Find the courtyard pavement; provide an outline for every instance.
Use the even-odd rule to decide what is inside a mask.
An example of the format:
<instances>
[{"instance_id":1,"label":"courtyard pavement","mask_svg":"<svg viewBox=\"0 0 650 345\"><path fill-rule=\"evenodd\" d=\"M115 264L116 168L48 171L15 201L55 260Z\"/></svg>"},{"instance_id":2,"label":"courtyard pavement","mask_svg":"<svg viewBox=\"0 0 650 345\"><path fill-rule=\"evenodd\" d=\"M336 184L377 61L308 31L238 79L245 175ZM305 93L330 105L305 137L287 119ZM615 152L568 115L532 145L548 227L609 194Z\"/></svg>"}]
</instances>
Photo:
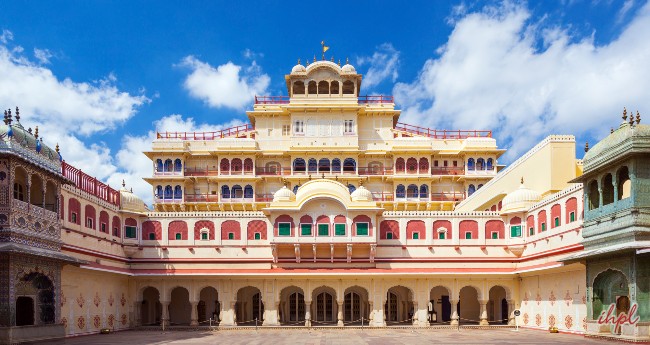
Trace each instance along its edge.
<instances>
[{"instance_id":1,"label":"courtyard pavement","mask_svg":"<svg viewBox=\"0 0 650 345\"><path fill-rule=\"evenodd\" d=\"M535 330L492 329L488 330L468 329L455 330L445 329L420 330L416 329L370 329L366 330L356 329L289 329L234 330L204 331L174 331L170 332L154 331L126 331L103 335L99 334L69 338L63 340L37 343L35 344L69 345L82 345L95 344L99 345L142 344L150 345L159 344L244 344L248 345L267 344L277 345L290 344L328 345L341 344L349 345L364 344L475 344L479 345L500 344L518 345L523 344L611 344L615 342L585 338L581 335L563 334L551 334L545 331Z\"/></svg>"}]
</instances>

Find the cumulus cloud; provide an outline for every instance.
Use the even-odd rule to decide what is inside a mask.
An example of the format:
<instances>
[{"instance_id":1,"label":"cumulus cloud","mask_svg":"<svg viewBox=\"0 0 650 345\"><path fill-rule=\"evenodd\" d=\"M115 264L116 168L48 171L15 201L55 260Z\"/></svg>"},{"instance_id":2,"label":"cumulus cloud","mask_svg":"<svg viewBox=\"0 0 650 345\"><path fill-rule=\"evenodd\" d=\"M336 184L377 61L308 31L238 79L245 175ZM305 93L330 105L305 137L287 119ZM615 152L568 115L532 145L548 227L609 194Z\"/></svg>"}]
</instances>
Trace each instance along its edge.
<instances>
[{"instance_id":1,"label":"cumulus cloud","mask_svg":"<svg viewBox=\"0 0 650 345\"><path fill-rule=\"evenodd\" d=\"M179 114L173 114L164 117L154 122L154 130L149 131L144 135L139 136L127 135L122 139L122 146L115 155L114 166L113 172L107 178L108 183L113 186L119 186L122 180L127 181L127 187L132 188L134 192L142 198L150 206L153 201L153 190L150 184L141 179L153 175L153 164L143 153L143 151L150 151L157 132L210 132L243 124L241 120L233 120L227 123L213 125L202 123L197 123L192 117L184 118Z\"/></svg>"},{"instance_id":2,"label":"cumulus cloud","mask_svg":"<svg viewBox=\"0 0 650 345\"><path fill-rule=\"evenodd\" d=\"M361 57L357 59L357 65L360 66L369 65L368 69L364 76L363 82L366 87L371 88L390 78L391 82L395 82L398 76L399 58L400 52L395 49L391 43L384 43L377 47L377 48L373 55L368 57Z\"/></svg>"},{"instance_id":3,"label":"cumulus cloud","mask_svg":"<svg viewBox=\"0 0 650 345\"><path fill-rule=\"evenodd\" d=\"M186 56L180 65L190 68L191 72L184 81L184 86L192 97L202 100L210 107L219 108L223 107L241 110L251 103L255 95L265 94L270 82L270 77L261 71L261 67L253 60L250 66L243 67L230 62L214 67L207 63L203 62L192 56Z\"/></svg>"},{"instance_id":4,"label":"cumulus cloud","mask_svg":"<svg viewBox=\"0 0 650 345\"><path fill-rule=\"evenodd\" d=\"M650 3L643 6L618 37L604 45L596 45L592 37L571 37L568 28L545 27L543 22L531 20L530 11L524 6L505 3L496 7L486 7L458 18L446 44L438 49L439 56L426 61L416 80L410 84L398 83L393 90L397 101L403 108L402 121L428 126L461 129L493 129L501 145L510 146L504 160L509 161L518 156L546 135L553 133L601 137L618 123L623 106L643 111L650 108L650 99L646 96L650 85L650 45L646 35L650 30Z\"/></svg>"}]
</instances>

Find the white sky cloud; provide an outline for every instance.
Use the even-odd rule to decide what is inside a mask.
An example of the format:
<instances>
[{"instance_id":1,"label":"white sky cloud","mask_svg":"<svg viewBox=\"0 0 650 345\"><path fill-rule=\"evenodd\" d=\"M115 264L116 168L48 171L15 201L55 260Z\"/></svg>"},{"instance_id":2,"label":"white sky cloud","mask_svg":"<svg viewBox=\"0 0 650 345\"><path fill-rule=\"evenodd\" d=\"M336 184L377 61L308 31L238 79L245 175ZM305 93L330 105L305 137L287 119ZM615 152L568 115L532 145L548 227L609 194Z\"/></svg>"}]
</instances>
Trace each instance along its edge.
<instances>
[{"instance_id":1,"label":"white sky cloud","mask_svg":"<svg viewBox=\"0 0 650 345\"><path fill-rule=\"evenodd\" d=\"M262 72L260 66L253 60L250 66L244 67L228 62L222 65L215 67L199 60L193 56L186 56L180 65L190 68L191 72L184 81L184 86L192 97L202 100L210 107L219 108L223 107L241 110L251 103L255 95L261 95L265 94L270 83L270 77Z\"/></svg>"},{"instance_id":2,"label":"white sky cloud","mask_svg":"<svg viewBox=\"0 0 650 345\"><path fill-rule=\"evenodd\" d=\"M385 80L389 79L393 82L395 82L398 76L399 61L400 52L395 49L391 43L384 43L378 46L372 56L368 57L361 57L357 59L357 65L360 66L369 65L367 72L363 75L363 86L369 89L379 84Z\"/></svg>"},{"instance_id":3,"label":"white sky cloud","mask_svg":"<svg viewBox=\"0 0 650 345\"><path fill-rule=\"evenodd\" d=\"M49 64L50 62L50 58L54 56L53 55L48 49L44 49L34 48L34 57L42 64Z\"/></svg>"},{"instance_id":4,"label":"white sky cloud","mask_svg":"<svg viewBox=\"0 0 650 345\"><path fill-rule=\"evenodd\" d=\"M508 144L509 150L504 158L507 163L531 147L544 136L551 133L602 136L618 123L623 106L631 110L650 111L650 99L647 95L650 84L650 42L647 38L650 27L650 5L646 4L626 26L619 37L605 46L595 46L592 37L578 39L569 36L566 29L546 28L539 22L531 22L529 12L525 7L506 3L498 7L486 7L481 12L469 13L455 22L455 26L445 45L439 48L439 57L428 60L424 65L417 79L411 84L398 83L394 88L396 99L402 108L402 121L431 127L461 129L493 129L501 145ZM543 42L544 48L540 50L538 42Z\"/></svg>"},{"instance_id":5,"label":"white sky cloud","mask_svg":"<svg viewBox=\"0 0 650 345\"><path fill-rule=\"evenodd\" d=\"M8 42L13 40L13 34L11 31L4 29L3 29L1 34L0 35L0 43L5 44L9 43Z\"/></svg>"}]
</instances>

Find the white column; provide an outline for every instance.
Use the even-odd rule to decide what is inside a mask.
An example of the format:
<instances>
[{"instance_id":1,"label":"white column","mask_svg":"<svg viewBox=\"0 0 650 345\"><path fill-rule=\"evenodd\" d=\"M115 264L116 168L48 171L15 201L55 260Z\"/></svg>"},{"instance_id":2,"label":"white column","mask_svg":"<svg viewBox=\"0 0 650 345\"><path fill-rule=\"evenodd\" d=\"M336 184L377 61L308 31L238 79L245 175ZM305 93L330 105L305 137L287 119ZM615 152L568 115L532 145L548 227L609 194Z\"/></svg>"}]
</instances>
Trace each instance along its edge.
<instances>
[{"instance_id":1,"label":"white column","mask_svg":"<svg viewBox=\"0 0 650 345\"><path fill-rule=\"evenodd\" d=\"M509 300L507 301L508 307L508 325L514 326L515 324L515 319L514 310L515 304L513 300Z\"/></svg>"},{"instance_id":2,"label":"white column","mask_svg":"<svg viewBox=\"0 0 650 345\"><path fill-rule=\"evenodd\" d=\"M479 300L480 306L480 323L478 323L482 326L486 326L489 325L487 313L487 300Z\"/></svg>"},{"instance_id":3,"label":"white column","mask_svg":"<svg viewBox=\"0 0 650 345\"><path fill-rule=\"evenodd\" d=\"M343 302L341 301L337 301L338 306L337 315L337 326L342 327L340 326L344 326L343 321Z\"/></svg>"},{"instance_id":4,"label":"white column","mask_svg":"<svg viewBox=\"0 0 650 345\"><path fill-rule=\"evenodd\" d=\"M309 301L305 301L305 326L307 327L311 327L311 306L312 302L310 299Z\"/></svg>"},{"instance_id":5,"label":"white column","mask_svg":"<svg viewBox=\"0 0 650 345\"><path fill-rule=\"evenodd\" d=\"M198 326L198 312L197 308L198 304L198 301L192 301L190 302L191 306L191 319L190 326Z\"/></svg>"},{"instance_id":6,"label":"white column","mask_svg":"<svg viewBox=\"0 0 650 345\"><path fill-rule=\"evenodd\" d=\"M169 327L169 310L168 310L170 303L170 301L161 301L162 309L161 322L161 326L167 327L168 325Z\"/></svg>"},{"instance_id":7,"label":"white column","mask_svg":"<svg viewBox=\"0 0 650 345\"><path fill-rule=\"evenodd\" d=\"M451 317L451 321L450 325L455 326L459 325L458 305L459 300L450 300L451 307L452 311Z\"/></svg>"}]
</instances>

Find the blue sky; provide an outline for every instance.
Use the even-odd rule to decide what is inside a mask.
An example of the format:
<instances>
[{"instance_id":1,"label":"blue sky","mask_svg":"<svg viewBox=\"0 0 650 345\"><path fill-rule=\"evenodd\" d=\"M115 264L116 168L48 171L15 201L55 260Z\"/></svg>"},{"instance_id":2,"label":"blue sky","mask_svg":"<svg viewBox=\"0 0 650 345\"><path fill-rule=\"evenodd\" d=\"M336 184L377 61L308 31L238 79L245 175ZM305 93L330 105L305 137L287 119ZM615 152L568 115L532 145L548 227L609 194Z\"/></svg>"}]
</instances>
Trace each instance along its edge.
<instances>
[{"instance_id":1,"label":"blue sky","mask_svg":"<svg viewBox=\"0 0 650 345\"><path fill-rule=\"evenodd\" d=\"M404 122L446 129L493 129L499 145L509 150L500 163L508 163L548 134L576 134L581 157L585 140L596 141L618 125L623 106L642 113L650 108L650 4L640 0L610 1L567 0L560 2L427 1L293 2L278 1L182 2L146 1L7 1L0 3L0 105L4 108L21 106L23 122L40 128L47 144L60 143L64 159L117 187L123 178L147 201L151 200L151 189L140 177L151 174L151 163L140 152L148 148L155 130L209 130L246 121L245 111L252 108L253 94L286 95L284 76L298 60L319 58L321 39L332 49L326 55L345 62L346 57L364 76L362 94L395 94Z\"/></svg>"}]
</instances>

